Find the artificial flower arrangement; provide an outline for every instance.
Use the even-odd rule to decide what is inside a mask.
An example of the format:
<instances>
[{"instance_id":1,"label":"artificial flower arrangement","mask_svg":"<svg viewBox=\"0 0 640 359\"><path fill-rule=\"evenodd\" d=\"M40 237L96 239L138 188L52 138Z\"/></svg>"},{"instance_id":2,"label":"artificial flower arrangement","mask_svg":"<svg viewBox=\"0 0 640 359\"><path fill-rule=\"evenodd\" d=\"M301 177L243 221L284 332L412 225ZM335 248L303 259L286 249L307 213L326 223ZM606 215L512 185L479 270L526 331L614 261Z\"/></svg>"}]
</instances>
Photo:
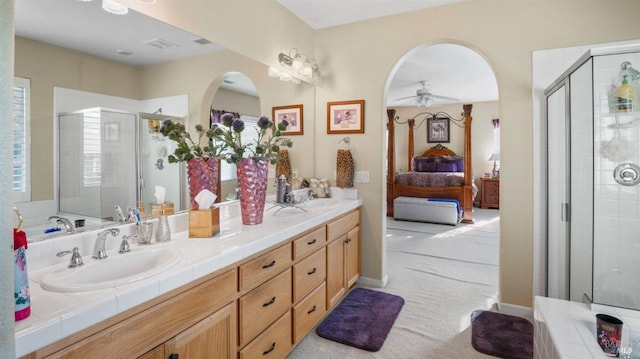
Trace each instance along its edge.
<instances>
[{"instance_id":1,"label":"artificial flower arrangement","mask_svg":"<svg viewBox=\"0 0 640 359\"><path fill-rule=\"evenodd\" d=\"M244 121L230 113L226 113L221 116L221 123L212 125L210 129L205 129L200 125L196 125L197 140L193 139L183 124L168 120L164 121L160 130L162 134L177 143L177 149L167 157L170 163L188 161L193 158L201 158L206 159L217 157L229 163L239 163L244 156L256 159L264 158L272 164L276 164L279 159L279 151L281 146L292 147L292 141L288 138L282 136L282 131L286 130L288 124L285 120L275 126L267 116L261 116L257 122L258 128L258 137L255 143L243 144L241 140L241 134L245 128ZM208 137L207 145L201 145L203 137ZM272 129L272 136L267 138L267 131Z\"/></svg>"},{"instance_id":2,"label":"artificial flower arrangement","mask_svg":"<svg viewBox=\"0 0 640 359\"><path fill-rule=\"evenodd\" d=\"M261 116L257 122L258 128L258 136L255 143L243 144L241 135L245 128L245 124L243 120L230 113L226 113L221 116L221 123L216 123L212 125L211 129L205 131L206 136L212 139L214 144L221 145L222 150L218 157L228 163L237 164L241 162L242 158L265 159L272 164L276 164L280 158L279 151L281 147L292 147L292 141L288 138L282 136L282 131L285 131L288 125L286 120L281 122L276 126L267 116ZM267 138L267 133L270 129L272 132L271 137Z\"/></svg>"},{"instance_id":3,"label":"artificial flower arrangement","mask_svg":"<svg viewBox=\"0 0 640 359\"><path fill-rule=\"evenodd\" d=\"M194 158L200 158L207 160L210 158L220 157L222 153L225 149L224 144L218 144L211 141L210 130L206 130L200 125L196 125L195 129L197 133L197 140L194 140L183 124L167 119L163 123L160 129L160 133L177 143L177 147L174 151L174 153L169 155L168 159L170 163L175 163L184 161L187 162ZM201 146L202 138L206 136L209 139L206 145Z\"/></svg>"}]
</instances>

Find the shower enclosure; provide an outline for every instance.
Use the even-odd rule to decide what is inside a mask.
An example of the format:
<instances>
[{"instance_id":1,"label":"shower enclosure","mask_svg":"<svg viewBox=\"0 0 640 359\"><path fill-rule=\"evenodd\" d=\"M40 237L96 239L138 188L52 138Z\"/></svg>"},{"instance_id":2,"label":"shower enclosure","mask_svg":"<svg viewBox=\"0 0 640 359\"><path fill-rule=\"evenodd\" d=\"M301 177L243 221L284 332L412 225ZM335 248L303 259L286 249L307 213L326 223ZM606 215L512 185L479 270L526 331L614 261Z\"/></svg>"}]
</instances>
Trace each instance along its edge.
<instances>
[{"instance_id":1,"label":"shower enclosure","mask_svg":"<svg viewBox=\"0 0 640 359\"><path fill-rule=\"evenodd\" d=\"M640 309L640 205L640 74L636 69L640 69L640 44L621 47L593 50L587 53L546 90L547 132L547 295L551 297L636 309ZM622 99L620 88L624 80L636 90L630 99Z\"/></svg>"},{"instance_id":2,"label":"shower enclosure","mask_svg":"<svg viewBox=\"0 0 640 359\"><path fill-rule=\"evenodd\" d=\"M59 115L59 154L58 158L59 174L59 211L106 220L117 220L114 209L116 204L124 209L128 206L135 206L137 198L137 114L102 108L92 108Z\"/></svg>"}]
</instances>

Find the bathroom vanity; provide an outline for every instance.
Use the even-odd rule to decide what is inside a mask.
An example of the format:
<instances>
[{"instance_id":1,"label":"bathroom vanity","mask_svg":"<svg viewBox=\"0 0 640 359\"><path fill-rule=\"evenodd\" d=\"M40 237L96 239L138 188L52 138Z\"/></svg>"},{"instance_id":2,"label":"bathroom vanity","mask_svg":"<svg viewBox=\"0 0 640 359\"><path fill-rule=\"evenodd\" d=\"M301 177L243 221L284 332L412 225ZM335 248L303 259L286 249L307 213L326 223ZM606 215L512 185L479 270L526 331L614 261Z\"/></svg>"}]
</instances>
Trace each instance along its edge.
<instances>
[{"instance_id":1,"label":"bathroom vanity","mask_svg":"<svg viewBox=\"0 0 640 359\"><path fill-rule=\"evenodd\" d=\"M188 238L188 213L171 216L172 241L147 247L166 247L181 253L182 257L174 266L154 276L112 288L72 292L44 291L39 283L52 270L74 270L66 268L68 258L58 259L60 263L44 266L36 261L35 269L30 272L30 285L32 289L32 316L16 324L16 351L19 358L199 358L284 358L347 292L360 276L360 210L362 200L331 199L312 200L298 208L286 208L275 213L267 202L263 225L242 226L236 203L222 209L221 232L212 238ZM55 259L56 245L72 246L72 236L67 236L65 243L33 244L48 247L35 249L34 257L44 257L48 250ZM86 248L96 239L89 234L80 234L76 240L88 266L92 260ZM112 250L108 259L128 255ZM134 225L123 225L120 233L133 230ZM117 248L121 238L113 239L109 248ZM137 245L132 245L133 250L146 250Z\"/></svg>"}]
</instances>

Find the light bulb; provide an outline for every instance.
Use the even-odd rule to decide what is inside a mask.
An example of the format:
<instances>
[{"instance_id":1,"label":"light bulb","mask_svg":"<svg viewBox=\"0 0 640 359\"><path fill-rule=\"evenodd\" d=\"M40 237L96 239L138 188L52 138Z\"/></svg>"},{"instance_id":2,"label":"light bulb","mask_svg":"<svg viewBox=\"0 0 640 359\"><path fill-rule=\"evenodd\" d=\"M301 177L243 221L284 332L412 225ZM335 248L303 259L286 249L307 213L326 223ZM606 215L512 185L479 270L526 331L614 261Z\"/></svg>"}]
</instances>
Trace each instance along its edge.
<instances>
[{"instance_id":1,"label":"light bulb","mask_svg":"<svg viewBox=\"0 0 640 359\"><path fill-rule=\"evenodd\" d=\"M128 8L112 0L102 0L102 7L104 10L113 14L120 15L124 15L128 13Z\"/></svg>"}]
</instances>

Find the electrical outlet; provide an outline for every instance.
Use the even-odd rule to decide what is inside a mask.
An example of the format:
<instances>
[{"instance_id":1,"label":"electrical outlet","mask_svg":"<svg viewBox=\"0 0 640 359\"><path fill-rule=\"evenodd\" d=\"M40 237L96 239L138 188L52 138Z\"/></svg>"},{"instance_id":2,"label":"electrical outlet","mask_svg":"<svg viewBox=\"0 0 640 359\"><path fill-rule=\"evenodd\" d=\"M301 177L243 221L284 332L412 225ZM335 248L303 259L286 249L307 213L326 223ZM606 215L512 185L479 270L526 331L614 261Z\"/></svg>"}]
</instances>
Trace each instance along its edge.
<instances>
[{"instance_id":1,"label":"electrical outlet","mask_svg":"<svg viewBox=\"0 0 640 359\"><path fill-rule=\"evenodd\" d=\"M355 171L354 176L354 182L361 183L369 183L369 171Z\"/></svg>"},{"instance_id":2,"label":"electrical outlet","mask_svg":"<svg viewBox=\"0 0 640 359\"><path fill-rule=\"evenodd\" d=\"M292 179L297 179L298 177L298 170L296 169L292 169Z\"/></svg>"}]
</instances>

